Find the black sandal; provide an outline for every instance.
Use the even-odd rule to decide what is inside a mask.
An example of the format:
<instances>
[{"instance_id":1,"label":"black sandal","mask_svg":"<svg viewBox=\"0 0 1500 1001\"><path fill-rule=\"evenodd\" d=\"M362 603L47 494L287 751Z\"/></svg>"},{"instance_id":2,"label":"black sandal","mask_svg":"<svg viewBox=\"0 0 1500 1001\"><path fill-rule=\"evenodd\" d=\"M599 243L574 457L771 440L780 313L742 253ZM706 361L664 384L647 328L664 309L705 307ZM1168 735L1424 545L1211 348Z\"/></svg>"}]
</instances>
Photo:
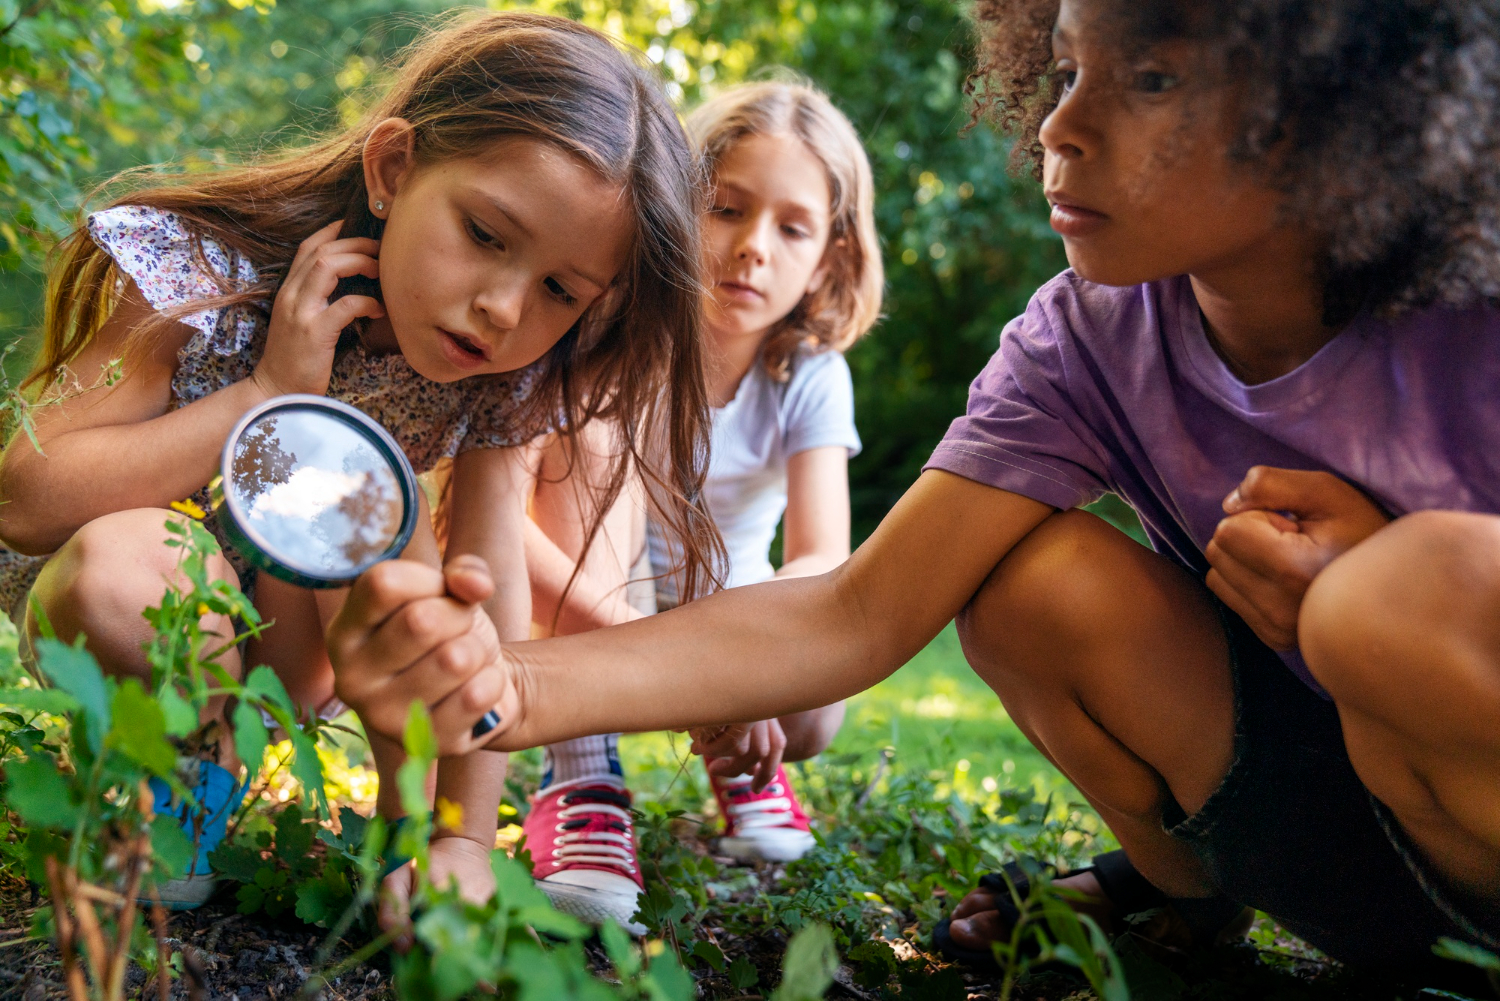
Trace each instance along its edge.
<instances>
[{"instance_id":1,"label":"black sandal","mask_svg":"<svg viewBox=\"0 0 1500 1001\"><path fill-rule=\"evenodd\" d=\"M1186 927L1194 948L1209 948L1216 944L1228 929L1241 918L1245 908L1221 895L1209 898L1170 898L1140 875L1122 849L1096 856L1091 865L1069 871L1064 878L1091 872L1099 883L1105 899L1122 918L1170 906ZM996 893L996 910L1011 928L1021 918L1010 889L1024 901L1032 891L1031 875L1044 871L1055 877L1056 869L1032 859L1005 864L1001 873L989 873L980 878L978 887ZM969 949L956 943L950 933L951 918L946 918L933 929L933 945L944 958L981 970L995 971L998 967L992 952Z\"/></svg>"}]
</instances>

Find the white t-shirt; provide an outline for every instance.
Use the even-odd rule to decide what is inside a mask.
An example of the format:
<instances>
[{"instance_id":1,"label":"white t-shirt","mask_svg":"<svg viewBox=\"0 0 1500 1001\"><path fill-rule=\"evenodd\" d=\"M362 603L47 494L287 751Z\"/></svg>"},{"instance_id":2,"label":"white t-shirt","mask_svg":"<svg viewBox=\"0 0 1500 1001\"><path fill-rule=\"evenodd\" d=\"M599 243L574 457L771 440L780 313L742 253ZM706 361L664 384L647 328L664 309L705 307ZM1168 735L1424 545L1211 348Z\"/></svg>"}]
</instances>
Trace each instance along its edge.
<instances>
[{"instance_id":1,"label":"white t-shirt","mask_svg":"<svg viewBox=\"0 0 1500 1001\"><path fill-rule=\"evenodd\" d=\"M743 378L733 399L722 408L713 408L710 465L704 489L705 502L724 539L729 556L729 587L764 581L775 575L768 553L787 503L787 459L794 454L819 447L844 446L852 458L862 447L855 425L852 378L845 358L834 350L814 354L803 351L794 358L791 377L784 384L772 380L758 360ZM654 522L647 527L653 573L664 574L680 560L678 548L671 545ZM669 575L657 579L657 594L673 604L677 599L676 581Z\"/></svg>"}]
</instances>

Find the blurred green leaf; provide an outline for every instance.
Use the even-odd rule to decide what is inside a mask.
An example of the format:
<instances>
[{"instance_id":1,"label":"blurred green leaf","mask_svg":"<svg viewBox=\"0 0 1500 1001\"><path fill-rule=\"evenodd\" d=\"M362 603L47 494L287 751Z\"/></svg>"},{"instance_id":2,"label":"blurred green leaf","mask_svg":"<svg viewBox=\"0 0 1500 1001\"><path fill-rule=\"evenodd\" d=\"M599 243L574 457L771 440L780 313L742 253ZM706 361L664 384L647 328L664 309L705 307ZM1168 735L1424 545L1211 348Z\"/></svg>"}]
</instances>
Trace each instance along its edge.
<instances>
[{"instance_id":1,"label":"blurred green leaf","mask_svg":"<svg viewBox=\"0 0 1500 1001\"><path fill-rule=\"evenodd\" d=\"M175 769L177 754L167 739L165 721L160 705L146 693L137 679L127 678L117 687L113 701L113 717L116 723L109 732L108 744L154 774L164 778L172 775Z\"/></svg>"},{"instance_id":2,"label":"blurred green leaf","mask_svg":"<svg viewBox=\"0 0 1500 1001\"><path fill-rule=\"evenodd\" d=\"M72 784L49 756L39 755L6 763L5 799L29 826L58 830L71 830L77 822L80 814L78 798Z\"/></svg>"},{"instance_id":3,"label":"blurred green leaf","mask_svg":"<svg viewBox=\"0 0 1500 1001\"><path fill-rule=\"evenodd\" d=\"M81 646L71 646L55 639L40 638L35 641L39 669L53 684L75 698L78 702L85 717L89 744L96 755L102 750L104 738L111 728L110 693L114 681L105 679L94 657Z\"/></svg>"},{"instance_id":4,"label":"blurred green leaf","mask_svg":"<svg viewBox=\"0 0 1500 1001\"><path fill-rule=\"evenodd\" d=\"M838 966L838 957L831 930L824 924L811 924L793 936L788 944L782 967L782 980L771 997L771 1001L815 1001L822 998L831 985Z\"/></svg>"}]
</instances>

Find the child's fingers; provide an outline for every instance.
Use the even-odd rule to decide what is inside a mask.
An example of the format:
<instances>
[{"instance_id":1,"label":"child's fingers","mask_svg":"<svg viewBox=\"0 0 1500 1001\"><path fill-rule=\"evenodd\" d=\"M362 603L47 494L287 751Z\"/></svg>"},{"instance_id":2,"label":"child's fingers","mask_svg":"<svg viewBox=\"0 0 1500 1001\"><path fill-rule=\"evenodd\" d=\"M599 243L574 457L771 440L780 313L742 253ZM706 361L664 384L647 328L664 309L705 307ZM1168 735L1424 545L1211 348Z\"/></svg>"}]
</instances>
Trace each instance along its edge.
<instances>
[{"instance_id":1,"label":"child's fingers","mask_svg":"<svg viewBox=\"0 0 1500 1001\"><path fill-rule=\"evenodd\" d=\"M1218 567L1209 571L1205 584L1227 607L1242 619L1267 646L1278 651L1293 649L1297 645L1296 620L1292 619L1289 625L1284 622L1279 624L1267 616L1258 604L1251 600L1228 582Z\"/></svg>"},{"instance_id":2,"label":"child's fingers","mask_svg":"<svg viewBox=\"0 0 1500 1001\"><path fill-rule=\"evenodd\" d=\"M340 279L360 275L372 279L379 279L379 261L372 256L361 254L329 252L325 247L324 252L320 252L307 262L295 288L295 295L298 300L324 304L334 292Z\"/></svg>"},{"instance_id":3,"label":"child's fingers","mask_svg":"<svg viewBox=\"0 0 1500 1001\"><path fill-rule=\"evenodd\" d=\"M364 573L351 587L349 595L330 626L329 635L330 652L347 658L370 641L380 629L411 604L426 599L443 599L447 591L443 574L435 568L414 560L397 559L381 562ZM392 669L398 670L415 659L414 655Z\"/></svg>"},{"instance_id":4,"label":"child's fingers","mask_svg":"<svg viewBox=\"0 0 1500 1001\"><path fill-rule=\"evenodd\" d=\"M407 707L414 699L433 707L464 686L482 669L494 661L494 653L472 628L464 626L454 629L440 640L429 644L407 662L408 666L388 678L381 693L381 701ZM406 637L398 641L394 648L400 652L390 658L391 663L402 661L423 642ZM466 611L469 606L457 606Z\"/></svg>"},{"instance_id":5,"label":"child's fingers","mask_svg":"<svg viewBox=\"0 0 1500 1001\"><path fill-rule=\"evenodd\" d=\"M345 296L330 304L322 315L320 325L324 328L323 333L334 334L341 331L356 319L361 317L374 319L385 316L385 306L377 299L368 296L356 295Z\"/></svg>"},{"instance_id":6,"label":"child's fingers","mask_svg":"<svg viewBox=\"0 0 1500 1001\"><path fill-rule=\"evenodd\" d=\"M519 706L512 693L504 669L497 664L490 664L481 669L471 678L433 706L431 713L441 755L463 754L488 745L508 732L519 715ZM472 732L475 724L491 709L500 717L501 726L476 738Z\"/></svg>"},{"instance_id":7,"label":"child's fingers","mask_svg":"<svg viewBox=\"0 0 1500 1001\"><path fill-rule=\"evenodd\" d=\"M476 555L465 554L454 557L444 565L443 572L448 594L459 601L478 604L487 600L494 594L494 581L485 559Z\"/></svg>"},{"instance_id":8,"label":"child's fingers","mask_svg":"<svg viewBox=\"0 0 1500 1001\"><path fill-rule=\"evenodd\" d=\"M1288 511L1302 517L1325 515L1338 506L1338 499L1342 491L1352 489L1328 472L1295 470L1256 465L1250 469L1238 487L1224 500L1225 513L1233 514L1248 510Z\"/></svg>"},{"instance_id":9,"label":"child's fingers","mask_svg":"<svg viewBox=\"0 0 1500 1001\"><path fill-rule=\"evenodd\" d=\"M757 764L755 774L752 780L752 790L758 793L767 787L774 779L781 765L786 745L784 733L776 720L770 720L766 726L766 738L767 748Z\"/></svg>"},{"instance_id":10,"label":"child's fingers","mask_svg":"<svg viewBox=\"0 0 1500 1001\"><path fill-rule=\"evenodd\" d=\"M1318 544L1311 538L1301 533L1284 531L1276 516L1268 512L1252 510L1228 517L1220 522L1205 551L1211 565L1226 557L1240 563L1282 586L1300 591L1305 589L1327 559L1320 557Z\"/></svg>"},{"instance_id":11,"label":"child's fingers","mask_svg":"<svg viewBox=\"0 0 1500 1001\"><path fill-rule=\"evenodd\" d=\"M413 943L410 933L410 898L415 875L414 862L409 862L388 874L382 883L378 912L378 924L384 932L400 930L400 934L393 940L393 947L400 953L406 953Z\"/></svg>"}]
</instances>

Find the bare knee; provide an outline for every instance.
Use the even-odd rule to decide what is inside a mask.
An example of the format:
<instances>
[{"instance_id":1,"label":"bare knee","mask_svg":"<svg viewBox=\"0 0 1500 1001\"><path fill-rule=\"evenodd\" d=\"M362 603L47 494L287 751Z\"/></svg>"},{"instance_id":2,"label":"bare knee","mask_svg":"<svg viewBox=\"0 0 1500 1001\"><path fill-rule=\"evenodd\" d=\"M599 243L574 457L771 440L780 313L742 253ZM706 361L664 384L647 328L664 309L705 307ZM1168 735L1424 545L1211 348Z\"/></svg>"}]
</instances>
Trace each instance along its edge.
<instances>
[{"instance_id":1,"label":"bare knee","mask_svg":"<svg viewBox=\"0 0 1500 1001\"><path fill-rule=\"evenodd\" d=\"M1338 558L1313 580L1299 613L1299 642L1310 671L1340 704L1361 705L1384 701L1399 692L1405 701L1433 688L1435 663L1451 663L1466 675L1465 680L1500 700L1500 625L1492 612L1500 601L1500 517L1428 510L1403 517Z\"/></svg>"},{"instance_id":2,"label":"bare knee","mask_svg":"<svg viewBox=\"0 0 1500 1001\"><path fill-rule=\"evenodd\" d=\"M81 634L106 670L142 673L146 668L141 646L151 633L140 612L160 600L169 582L178 580L179 550L165 546L167 535L164 526L171 513L157 509L136 509L103 516L81 527L46 564L33 591L57 636L69 642ZM210 576L237 584L237 576L223 556L214 556L209 565ZM29 615L28 626L35 635L40 625Z\"/></svg>"},{"instance_id":3,"label":"bare knee","mask_svg":"<svg viewBox=\"0 0 1500 1001\"><path fill-rule=\"evenodd\" d=\"M968 662L993 686L1010 678L1035 674L1055 685L1069 665L1081 663L1092 652L1119 640L1139 623L1190 618L1194 609L1203 622L1213 618L1199 587L1181 570L1090 513L1077 510L1054 514L1029 534L1004 558L957 619L958 632Z\"/></svg>"},{"instance_id":4,"label":"bare knee","mask_svg":"<svg viewBox=\"0 0 1500 1001\"><path fill-rule=\"evenodd\" d=\"M778 718L787 742L784 754L784 761L800 761L813 757L826 749L832 742L841 727L845 714L845 703L840 703Z\"/></svg>"}]
</instances>

